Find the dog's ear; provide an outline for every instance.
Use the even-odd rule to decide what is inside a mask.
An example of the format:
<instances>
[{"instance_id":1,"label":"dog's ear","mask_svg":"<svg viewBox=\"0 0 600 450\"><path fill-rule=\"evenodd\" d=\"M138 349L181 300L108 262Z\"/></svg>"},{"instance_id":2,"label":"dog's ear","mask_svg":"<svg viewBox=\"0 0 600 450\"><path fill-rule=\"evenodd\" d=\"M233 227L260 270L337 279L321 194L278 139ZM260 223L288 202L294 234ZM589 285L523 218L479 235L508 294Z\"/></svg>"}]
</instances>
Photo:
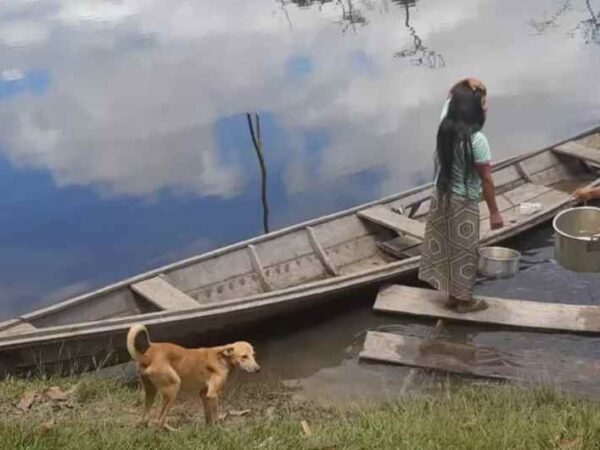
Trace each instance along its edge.
<instances>
[{"instance_id":1,"label":"dog's ear","mask_svg":"<svg viewBox=\"0 0 600 450\"><path fill-rule=\"evenodd\" d=\"M234 350L233 346L228 346L224 348L219 352L221 356L228 359L234 356Z\"/></svg>"}]
</instances>

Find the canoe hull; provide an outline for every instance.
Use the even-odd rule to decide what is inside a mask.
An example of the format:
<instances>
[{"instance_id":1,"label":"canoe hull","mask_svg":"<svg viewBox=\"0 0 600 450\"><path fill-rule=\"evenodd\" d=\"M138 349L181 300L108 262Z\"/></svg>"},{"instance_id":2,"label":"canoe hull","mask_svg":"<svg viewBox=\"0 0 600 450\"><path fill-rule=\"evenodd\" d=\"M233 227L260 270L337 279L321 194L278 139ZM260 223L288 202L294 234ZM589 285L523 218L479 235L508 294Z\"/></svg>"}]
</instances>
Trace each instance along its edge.
<instances>
[{"instance_id":1,"label":"canoe hull","mask_svg":"<svg viewBox=\"0 0 600 450\"><path fill-rule=\"evenodd\" d=\"M313 294L284 301L274 301L258 302L251 307L238 308L235 312L228 308L209 312L198 317L146 324L153 342L173 342L188 347L197 347L217 345L244 337L244 333L253 331L257 324L262 326L270 320L298 315L313 310L317 315L324 308L331 306L342 308L341 300L354 304L358 301L371 301L375 296L378 282L365 284L346 286L328 294ZM103 329L95 327L82 333L68 337L46 339L42 338L38 344L15 345L0 352L0 377L11 375L56 374L70 375L102 368L131 360L125 348L125 338L130 325L124 324L117 329L111 328ZM389 279L395 282L406 282L412 276L404 274Z\"/></svg>"}]
</instances>

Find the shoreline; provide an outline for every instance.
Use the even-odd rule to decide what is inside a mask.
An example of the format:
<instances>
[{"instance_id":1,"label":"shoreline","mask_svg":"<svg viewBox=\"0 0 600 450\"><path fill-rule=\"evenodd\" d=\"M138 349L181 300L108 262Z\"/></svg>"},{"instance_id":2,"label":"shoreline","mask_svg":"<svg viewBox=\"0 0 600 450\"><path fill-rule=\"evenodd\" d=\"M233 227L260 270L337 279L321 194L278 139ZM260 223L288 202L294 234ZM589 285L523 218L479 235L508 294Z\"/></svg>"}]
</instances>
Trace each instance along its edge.
<instances>
[{"instance_id":1,"label":"shoreline","mask_svg":"<svg viewBox=\"0 0 600 450\"><path fill-rule=\"evenodd\" d=\"M29 380L10 378L0 384L0 404L3 418L0 422L0 447L20 449L142 448L215 449L261 448L272 449L318 449L511 448L593 448L600 440L600 405L595 402L562 394L552 387L543 386L533 389L524 389L513 385L497 383L468 385L447 379L421 395L402 398L393 401L332 407L296 399L293 390L276 381L237 383L227 388L220 411L226 414L220 427L205 427L199 400L193 395L181 395L168 420L179 432L169 433L152 426L143 429L136 426L141 411L140 392L137 386L92 374L76 378L33 378ZM157 413L158 401L153 412Z\"/></svg>"}]
</instances>

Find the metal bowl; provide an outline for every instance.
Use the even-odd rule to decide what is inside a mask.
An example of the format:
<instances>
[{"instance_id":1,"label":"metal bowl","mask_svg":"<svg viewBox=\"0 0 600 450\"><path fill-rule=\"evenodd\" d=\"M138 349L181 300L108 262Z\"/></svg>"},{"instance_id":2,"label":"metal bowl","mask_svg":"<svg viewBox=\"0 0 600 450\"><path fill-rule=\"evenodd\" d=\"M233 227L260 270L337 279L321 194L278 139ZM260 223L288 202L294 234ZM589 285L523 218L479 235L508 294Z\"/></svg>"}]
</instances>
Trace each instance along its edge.
<instances>
[{"instance_id":1,"label":"metal bowl","mask_svg":"<svg viewBox=\"0 0 600 450\"><path fill-rule=\"evenodd\" d=\"M521 256L520 252L512 249L501 247L483 247L479 249L478 270L480 275L491 278L505 278L513 276L519 270L519 263Z\"/></svg>"},{"instance_id":2,"label":"metal bowl","mask_svg":"<svg viewBox=\"0 0 600 450\"><path fill-rule=\"evenodd\" d=\"M600 272L600 209L595 207L574 207L566 210L558 214L553 221L553 225L555 232L555 258L559 264L568 269L579 272Z\"/></svg>"}]
</instances>

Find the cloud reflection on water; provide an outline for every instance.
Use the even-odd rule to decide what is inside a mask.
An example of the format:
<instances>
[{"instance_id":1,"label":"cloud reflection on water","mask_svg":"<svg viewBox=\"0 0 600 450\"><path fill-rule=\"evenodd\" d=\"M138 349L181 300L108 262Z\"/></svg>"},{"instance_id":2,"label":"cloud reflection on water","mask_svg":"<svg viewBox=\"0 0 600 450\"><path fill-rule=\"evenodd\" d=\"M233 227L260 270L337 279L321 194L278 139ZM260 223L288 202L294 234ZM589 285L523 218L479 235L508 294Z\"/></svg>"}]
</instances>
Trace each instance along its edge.
<instances>
[{"instance_id":1,"label":"cloud reflection on water","mask_svg":"<svg viewBox=\"0 0 600 450\"><path fill-rule=\"evenodd\" d=\"M486 128L496 159L510 156L521 150L540 146L597 123L600 112L600 91L593 89L600 67L600 47L584 35L569 32L591 20L586 1L573 1L552 26L536 34L530 22L550 14L563 3L469 0L461 2L367 1L293 2L225 0L220 2L126 0L118 3L74 0L27 1L0 5L0 149L14 191L7 191L2 208L12 218L0 235L0 241L28 256L18 281L22 287L44 252L53 252L73 270L51 263L48 276L41 276L36 293L78 283L97 284L175 257L175 248L187 248L200 239L217 246L259 232L258 171L242 114L257 109L266 120L263 137L269 170L273 225L281 226L422 183L431 175L433 142L440 105L452 81L468 73L484 78L490 93L490 116ZM38 173L39 192L23 203L17 190L33 190L31 174ZM444 65L414 64L428 52L443 57ZM94 226L70 219L83 211L94 215ZM73 237L73 246L59 247L58 236ZM9 285L8 277L9 270L0 273L0 284ZM86 260L88 253L97 256L98 268ZM47 210L40 204L50 199L57 207ZM70 192L80 189L80 198L72 201ZM112 264L108 246L114 257L127 260ZM114 240L115 231L125 236Z\"/></svg>"}]
</instances>

